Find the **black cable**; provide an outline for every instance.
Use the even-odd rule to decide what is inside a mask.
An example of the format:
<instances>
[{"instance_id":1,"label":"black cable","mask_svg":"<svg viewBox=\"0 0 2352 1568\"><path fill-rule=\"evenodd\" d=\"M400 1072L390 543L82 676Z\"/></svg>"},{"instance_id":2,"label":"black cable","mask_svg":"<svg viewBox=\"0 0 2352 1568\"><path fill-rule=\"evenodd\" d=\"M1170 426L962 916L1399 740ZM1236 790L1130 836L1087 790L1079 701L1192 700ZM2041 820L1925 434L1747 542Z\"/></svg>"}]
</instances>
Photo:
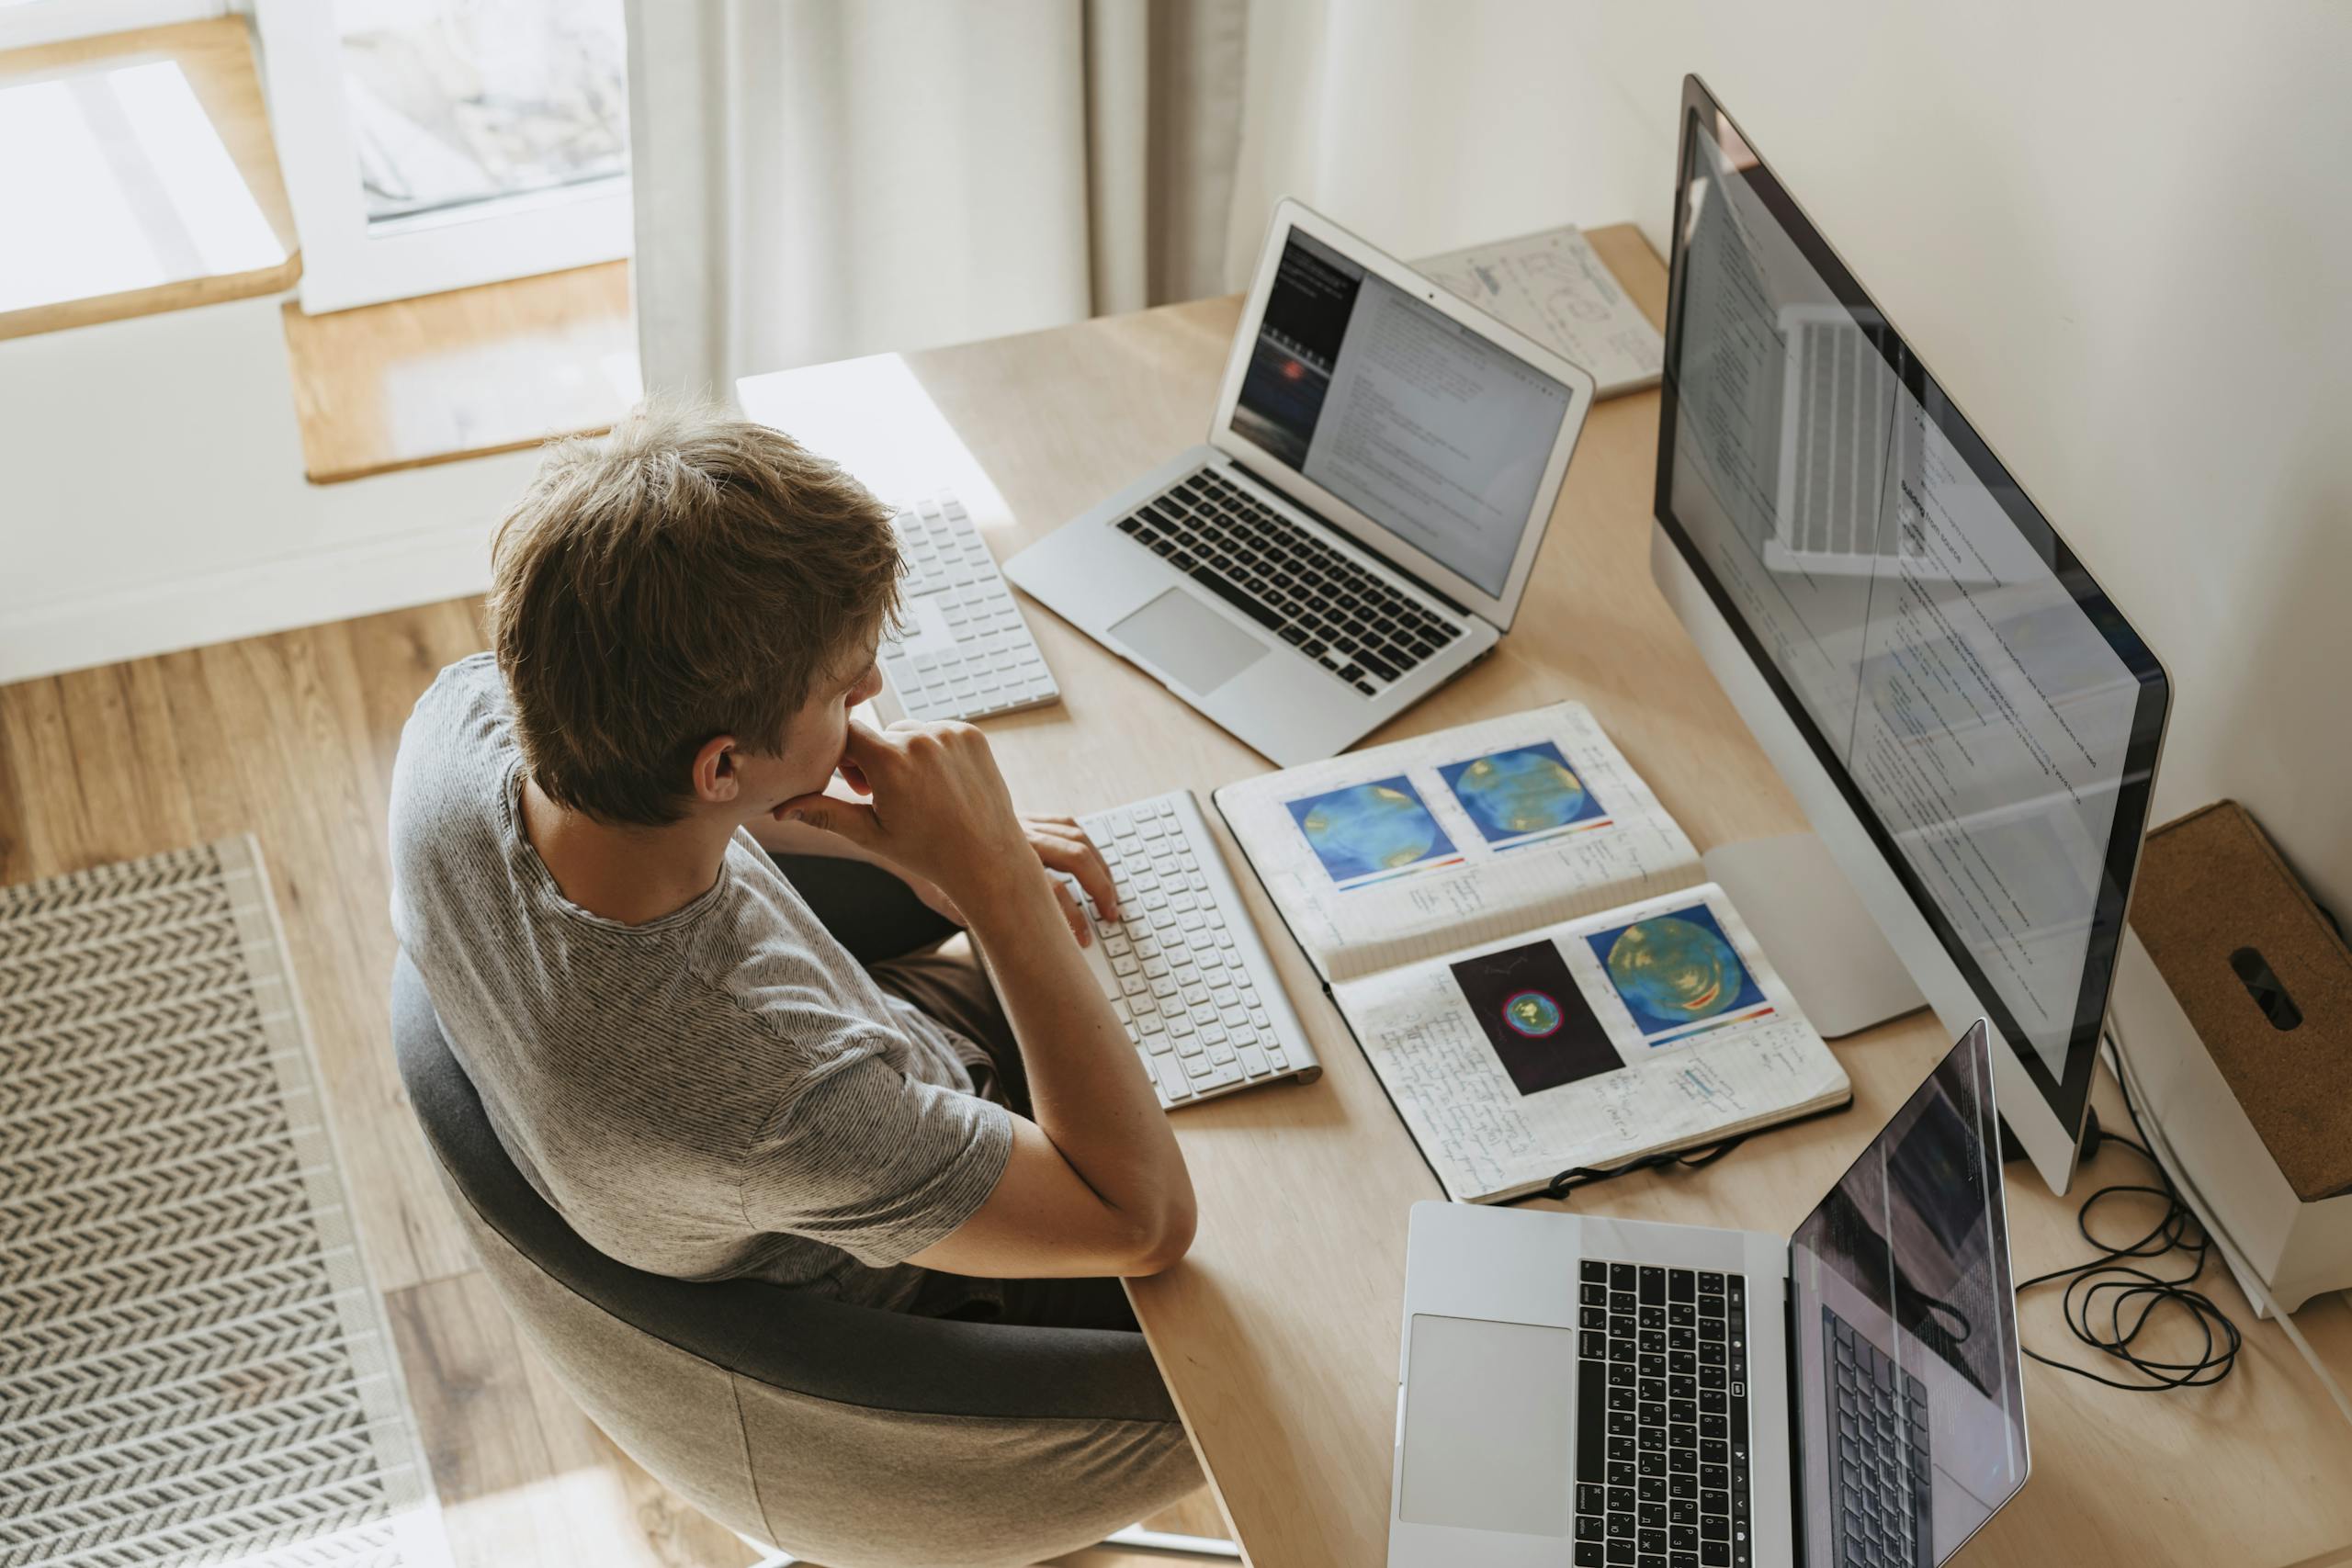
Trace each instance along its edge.
<instances>
[{"instance_id":1,"label":"black cable","mask_svg":"<svg viewBox=\"0 0 2352 1568\"><path fill-rule=\"evenodd\" d=\"M2159 1186L2121 1182L2096 1190L2078 1210L2078 1232L2100 1255L2086 1263L2048 1272L2018 1283L2017 1294L2064 1278L2062 1310L2068 1329L2079 1342L2130 1367L2148 1382L2123 1382L2019 1345L2024 1354L2047 1366L2122 1391L2153 1392L2214 1385L2230 1374L2243 1343L2235 1322L2209 1296L2189 1287L2202 1276L2214 1245L2153 1151L2120 1069L2117 1081L2137 1139L2109 1132L2099 1146L2119 1144L2132 1150L2154 1168ZM2091 1213L2103 1199L2137 1193L2165 1200L2165 1211L2146 1234L2122 1247L2110 1246L2093 1233ZM2186 1314L2203 1333L2204 1351L2194 1360L2171 1361L2143 1354L2132 1348L2154 1314L2167 1306ZM2154 1260L2177 1251L2188 1254L2193 1266L2186 1275L2164 1277L2123 1260Z\"/></svg>"},{"instance_id":2,"label":"black cable","mask_svg":"<svg viewBox=\"0 0 2352 1568\"><path fill-rule=\"evenodd\" d=\"M1700 1153L1684 1152L1650 1155L1613 1168L1570 1168L1556 1174L1537 1195L1559 1201L1572 1190L1636 1170L1671 1165L1686 1168L1700 1168L1724 1157L1746 1141L1747 1134L1724 1140Z\"/></svg>"},{"instance_id":3,"label":"black cable","mask_svg":"<svg viewBox=\"0 0 2352 1568\"><path fill-rule=\"evenodd\" d=\"M1648 1155L1614 1167L1600 1168L1585 1167L1564 1168L1543 1188L1521 1195L1521 1199L1545 1198L1563 1201L1570 1191L1635 1171L1670 1166L1691 1170L1708 1166L1728 1156L1753 1135L1752 1132L1726 1137L1712 1145L1675 1152ZM1775 1124L1784 1127L1849 1111L1855 1102L1850 1092L1845 1099Z\"/></svg>"}]
</instances>

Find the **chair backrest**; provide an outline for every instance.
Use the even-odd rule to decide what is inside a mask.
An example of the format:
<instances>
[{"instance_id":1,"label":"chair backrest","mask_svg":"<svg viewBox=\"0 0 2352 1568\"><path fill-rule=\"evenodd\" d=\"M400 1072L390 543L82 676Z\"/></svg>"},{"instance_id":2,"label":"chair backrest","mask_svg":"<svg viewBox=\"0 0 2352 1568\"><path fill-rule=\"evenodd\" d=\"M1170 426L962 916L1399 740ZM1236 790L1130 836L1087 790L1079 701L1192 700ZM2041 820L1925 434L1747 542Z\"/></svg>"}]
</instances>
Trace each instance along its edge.
<instances>
[{"instance_id":1,"label":"chair backrest","mask_svg":"<svg viewBox=\"0 0 2352 1568\"><path fill-rule=\"evenodd\" d=\"M644 1468L735 1531L827 1563L1013 1565L1089 1543L1130 1522L1118 1496L1051 1499L1044 1535L1066 1544L1040 1551L1040 1498L1020 1475L1089 1461L1164 1465L1176 1496L1199 1478L1170 1397L1138 1334L944 1321L865 1308L754 1281L690 1282L643 1273L607 1258L577 1236L512 1164L441 1028L421 977L403 953L392 976L392 1033L401 1080L483 1267L518 1326L594 1420Z\"/></svg>"}]
</instances>

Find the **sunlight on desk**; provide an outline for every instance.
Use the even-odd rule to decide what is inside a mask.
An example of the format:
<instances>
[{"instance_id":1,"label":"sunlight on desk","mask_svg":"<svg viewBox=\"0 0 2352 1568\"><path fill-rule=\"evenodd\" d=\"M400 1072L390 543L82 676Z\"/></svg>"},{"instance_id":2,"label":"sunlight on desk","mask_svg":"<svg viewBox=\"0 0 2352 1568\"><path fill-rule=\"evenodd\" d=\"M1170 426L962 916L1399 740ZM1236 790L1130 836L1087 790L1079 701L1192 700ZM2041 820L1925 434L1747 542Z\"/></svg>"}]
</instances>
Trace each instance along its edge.
<instances>
[{"instance_id":1,"label":"sunlight on desk","mask_svg":"<svg viewBox=\"0 0 2352 1568\"><path fill-rule=\"evenodd\" d=\"M0 210L21 241L0 250L0 311L276 266L288 256L176 61L156 60L0 86L0 146L41 149L41 156L0 159Z\"/></svg>"},{"instance_id":2,"label":"sunlight on desk","mask_svg":"<svg viewBox=\"0 0 2352 1568\"><path fill-rule=\"evenodd\" d=\"M943 491L954 491L983 532L1011 528L1014 520L993 482L899 353L889 353L793 370L742 378L737 383L738 399L746 417L784 432L838 463L885 501L901 503Z\"/></svg>"}]
</instances>

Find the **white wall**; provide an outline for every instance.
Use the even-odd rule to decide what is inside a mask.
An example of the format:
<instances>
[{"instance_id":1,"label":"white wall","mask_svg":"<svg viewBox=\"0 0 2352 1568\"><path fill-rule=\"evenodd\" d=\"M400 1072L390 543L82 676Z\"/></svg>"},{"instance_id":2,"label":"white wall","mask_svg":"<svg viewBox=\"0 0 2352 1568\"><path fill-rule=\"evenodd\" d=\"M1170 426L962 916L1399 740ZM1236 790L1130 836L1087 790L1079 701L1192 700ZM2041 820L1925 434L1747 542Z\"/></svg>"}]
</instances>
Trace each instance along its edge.
<instances>
[{"instance_id":1,"label":"white wall","mask_svg":"<svg viewBox=\"0 0 2352 1568\"><path fill-rule=\"evenodd\" d=\"M1247 146L1261 165L1252 197L1289 189L1408 256L1566 220L1592 225L1634 217L1664 255L1681 75L1702 76L2167 665L2177 688L2172 732L2158 782L2158 820L2226 795L2245 802L2324 900L2352 920L2352 5L2255 0L2236 5L2015 0L1935 6L1873 0L1657 0L1544 6L1530 0L1330 0L1253 8L1283 15L1254 28ZM1318 43L1319 62L1282 58Z\"/></svg>"},{"instance_id":2,"label":"white wall","mask_svg":"<svg viewBox=\"0 0 2352 1568\"><path fill-rule=\"evenodd\" d=\"M488 534L536 470L537 454L526 451L320 487L306 481L277 299L266 297L0 342L0 682L478 592L488 582Z\"/></svg>"},{"instance_id":3,"label":"white wall","mask_svg":"<svg viewBox=\"0 0 2352 1568\"><path fill-rule=\"evenodd\" d=\"M1472 243L1572 222L1593 226L1635 218L1650 190L1671 178L1671 161L1641 158L1637 107L1593 66L1594 6L1546 0L1254 0L1250 9L1240 154L1227 243L1226 284L1236 290L1248 286L1275 198L1295 195L1399 257L1425 257Z\"/></svg>"},{"instance_id":4,"label":"white wall","mask_svg":"<svg viewBox=\"0 0 2352 1568\"><path fill-rule=\"evenodd\" d=\"M2352 919L2352 225L2351 6L2262 1L2233 6L1985 0L1957 7L1813 0L1801 6L1686 3L1613 6L1594 13L1596 69L1640 114L1618 158L1645 169L1644 230L1665 250L1679 76L1700 74L2167 665L2177 695L2156 803L2159 820L2225 795L2244 800L2324 900Z\"/></svg>"}]
</instances>

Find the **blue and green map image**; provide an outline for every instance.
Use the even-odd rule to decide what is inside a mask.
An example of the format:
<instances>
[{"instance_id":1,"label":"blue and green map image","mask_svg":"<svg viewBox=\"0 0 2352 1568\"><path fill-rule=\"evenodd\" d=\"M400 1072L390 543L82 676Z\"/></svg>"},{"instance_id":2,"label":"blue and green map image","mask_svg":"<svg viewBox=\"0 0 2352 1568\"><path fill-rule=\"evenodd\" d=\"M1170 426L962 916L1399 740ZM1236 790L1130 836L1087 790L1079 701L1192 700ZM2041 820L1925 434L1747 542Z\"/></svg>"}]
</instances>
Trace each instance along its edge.
<instances>
[{"instance_id":1,"label":"blue and green map image","mask_svg":"<svg viewBox=\"0 0 2352 1568\"><path fill-rule=\"evenodd\" d=\"M1408 779L1401 775L1288 802L1287 807L1306 841L1336 884L1345 886L1457 854L1455 847Z\"/></svg>"},{"instance_id":2,"label":"blue and green map image","mask_svg":"<svg viewBox=\"0 0 2352 1568\"><path fill-rule=\"evenodd\" d=\"M1589 935L1589 943L1645 1037L1658 1034L1758 1006L1766 999L1711 911L1701 905Z\"/></svg>"},{"instance_id":3,"label":"blue and green map image","mask_svg":"<svg viewBox=\"0 0 2352 1568\"><path fill-rule=\"evenodd\" d=\"M1544 741L1440 767L1440 775L1489 844L1552 832L1605 817L1605 808L1569 765L1555 743Z\"/></svg>"}]
</instances>

